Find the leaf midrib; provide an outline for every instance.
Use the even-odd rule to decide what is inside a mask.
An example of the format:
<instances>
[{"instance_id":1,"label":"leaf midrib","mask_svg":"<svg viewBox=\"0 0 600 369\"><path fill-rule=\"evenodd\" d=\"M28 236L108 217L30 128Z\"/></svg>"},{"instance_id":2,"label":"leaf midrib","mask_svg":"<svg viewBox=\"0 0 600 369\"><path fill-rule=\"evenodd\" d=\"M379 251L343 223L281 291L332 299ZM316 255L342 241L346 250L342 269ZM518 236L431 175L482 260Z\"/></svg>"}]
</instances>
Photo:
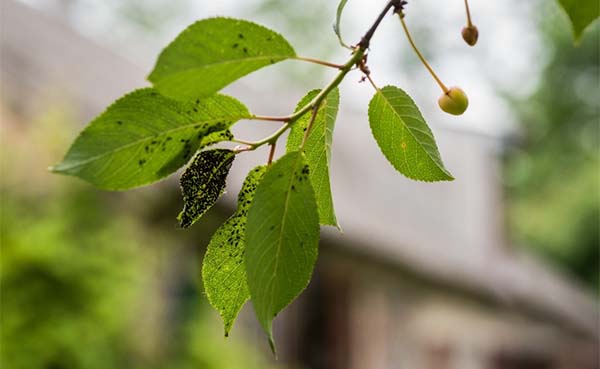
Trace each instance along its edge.
<instances>
[{"instance_id":1,"label":"leaf midrib","mask_svg":"<svg viewBox=\"0 0 600 369\"><path fill-rule=\"evenodd\" d=\"M260 56L245 58L231 59L223 61L205 64L197 66L186 68L181 71L170 73L165 73L162 78L159 76L158 78L151 75L149 79L156 83L160 83L161 79L170 78L184 73L188 73L193 71L197 71L211 67L237 63L245 61L257 61L266 60L270 61L271 59L279 57L280 58L277 62L294 57L295 53L291 55L282 55Z\"/></svg>"},{"instance_id":2,"label":"leaf midrib","mask_svg":"<svg viewBox=\"0 0 600 369\"><path fill-rule=\"evenodd\" d=\"M281 250L283 230L285 228L290 197L292 184L294 180L294 176L296 172L298 161L302 159L302 155L300 152L296 152L298 157L295 162L293 167L294 169L290 178L286 193L286 197L283 214L282 215L282 221L279 234L276 254L275 257L275 263L273 273L271 277L271 281L269 283L273 286L272 282L276 277L279 261L279 257ZM274 302L273 299L275 294L271 294L271 298L269 304L270 310L272 310Z\"/></svg>"}]
</instances>

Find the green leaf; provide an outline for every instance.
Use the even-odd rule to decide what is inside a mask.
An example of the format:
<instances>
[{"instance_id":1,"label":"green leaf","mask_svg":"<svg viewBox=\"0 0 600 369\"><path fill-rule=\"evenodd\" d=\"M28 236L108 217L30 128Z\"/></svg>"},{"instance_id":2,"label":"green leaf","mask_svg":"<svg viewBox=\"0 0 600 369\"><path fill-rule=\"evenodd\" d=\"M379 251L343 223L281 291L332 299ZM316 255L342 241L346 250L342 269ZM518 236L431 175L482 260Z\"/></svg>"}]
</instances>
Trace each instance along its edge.
<instances>
[{"instance_id":1,"label":"green leaf","mask_svg":"<svg viewBox=\"0 0 600 369\"><path fill-rule=\"evenodd\" d=\"M227 141L231 141L234 137L232 133L229 129L213 132L207 135L202 138L199 144L198 151L217 143Z\"/></svg>"},{"instance_id":2,"label":"green leaf","mask_svg":"<svg viewBox=\"0 0 600 369\"><path fill-rule=\"evenodd\" d=\"M319 231L319 217L313 189L310 183L308 166L304 154L297 151L288 153L270 167L258 188L248 214L246 234L246 268L251 295L257 318L268 335L273 351L272 321L276 315L299 295L309 282L318 253Z\"/></svg>"},{"instance_id":3,"label":"green leaf","mask_svg":"<svg viewBox=\"0 0 600 369\"><path fill-rule=\"evenodd\" d=\"M79 177L103 189L122 190L155 182L169 175L185 164L197 150L199 143L206 135L228 129L233 123L250 115L246 107L234 98L222 95L217 95L187 103L182 103L163 97L150 87L132 92L118 100L86 127L74 142L62 162L51 168L55 172Z\"/></svg>"},{"instance_id":4,"label":"green leaf","mask_svg":"<svg viewBox=\"0 0 600 369\"><path fill-rule=\"evenodd\" d=\"M341 18L342 14L347 2L347 0L340 0L340 1L337 8L336 15L336 19L333 27L334 31L338 38L339 42L342 46L346 48L350 48L343 40L341 34L340 26Z\"/></svg>"},{"instance_id":5,"label":"green leaf","mask_svg":"<svg viewBox=\"0 0 600 369\"><path fill-rule=\"evenodd\" d=\"M295 56L295 51L281 35L264 27L248 21L228 18L211 18L196 22L183 31L175 40L162 51L154 69L148 78L163 95L182 100L188 100L213 94L237 79L263 67Z\"/></svg>"},{"instance_id":6,"label":"green leaf","mask_svg":"<svg viewBox=\"0 0 600 369\"><path fill-rule=\"evenodd\" d=\"M312 128L304 147L304 151L310 168L310 179L313 186L318 207L320 224L338 226L333 203L330 185L329 168L334 127L339 105L339 90L336 88L330 92L320 106ZM311 110L297 120L292 126L287 143L287 152L299 150L306 130L312 115ZM320 90L312 90L304 97L297 106L296 111L307 104L318 94Z\"/></svg>"},{"instance_id":7,"label":"green leaf","mask_svg":"<svg viewBox=\"0 0 600 369\"><path fill-rule=\"evenodd\" d=\"M407 177L412 179L431 182L432 181L453 180L452 175L444 168L432 133L412 99L402 90L393 86L387 86L376 92L369 105L369 119L372 133L386 158L398 171Z\"/></svg>"},{"instance_id":8,"label":"green leaf","mask_svg":"<svg viewBox=\"0 0 600 369\"><path fill-rule=\"evenodd\" d=\"M584 31L590 24L600 16L600 1L596 0L559 0L560 4L566 12L572 24L575 41L579 42Z\"/></svg>"},{"instance_id":9,"label":"green leaf","mask_svg":"<svg viewBox=\"0 0 600 369\"><path fill-rule=\"evenodd\" d=\"M226 179L236 154L233 151L224 149L215 149L213 150L202 151L198 153L182 175L180 181L184 202L184 206L182 211L178 217L181 227L186 228L193 224L207 211L212 207L225 190Z\"/></svg>"},{"instance_id":10,"label":"green leaf","mask_svg":"<svg viewBox=\"0 0 600 369\"><path fill-rule=\"evenodd\" d=\"M244 260L245 248L245 234L248 210L252 202L257 187L266 172L266 166L259 166L249 172L239 193L237 211L221 226L217 230L211 239L204 258L202 272L205 292L210 303L220 314L224 323L225 336L228 336L232 326L241 308L250 297L250 293L246 279L246 272Z\"/></svg>"}]
</instances>

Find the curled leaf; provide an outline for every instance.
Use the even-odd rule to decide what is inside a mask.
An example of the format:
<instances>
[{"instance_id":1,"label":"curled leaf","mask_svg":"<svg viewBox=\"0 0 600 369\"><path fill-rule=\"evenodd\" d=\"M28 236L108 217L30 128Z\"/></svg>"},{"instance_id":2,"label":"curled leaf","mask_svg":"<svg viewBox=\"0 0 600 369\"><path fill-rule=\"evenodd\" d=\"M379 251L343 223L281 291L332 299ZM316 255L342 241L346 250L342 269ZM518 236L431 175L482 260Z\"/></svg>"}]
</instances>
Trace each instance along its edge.
<instances>
[{"instance_id":1,"label":"curled leaf","mask_svg":"<svg viewBox=\"0 0 600 369\"><path fill-rule=\"evenodd\" d=\"M182 211L178 217L181 227L186 228L195 222L212 207L225 190L226 179L236 154L233 151L224 149L215 149L199 152L181 176L180 183L183 196L184 206Z\"/></svg>"},{"instance_id":2,"label":"curled leaf","mask_svg":"<svg viewBox=\"0 0 600 369\"><path fill-rule=\"evenodd\" d=\"M339 41L340 45L346 48L351 49L351 47L346 44L343 40L342 36L341 35L340 25L341 19L342 14L347 2L347 0L340 0L340 1L337 8L336 14L336 18L335 22L333 26L334 31Z\"/></svg>"}]
</instances>

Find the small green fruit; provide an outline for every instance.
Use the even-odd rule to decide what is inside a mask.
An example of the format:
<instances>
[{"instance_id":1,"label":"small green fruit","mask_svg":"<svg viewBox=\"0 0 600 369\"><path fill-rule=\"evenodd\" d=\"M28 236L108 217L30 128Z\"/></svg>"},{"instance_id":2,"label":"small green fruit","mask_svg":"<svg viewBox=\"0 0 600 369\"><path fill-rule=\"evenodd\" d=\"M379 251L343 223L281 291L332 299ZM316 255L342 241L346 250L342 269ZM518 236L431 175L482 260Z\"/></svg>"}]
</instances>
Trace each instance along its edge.
<instances>
[{"instance_id":1,"label":"small green fruit","mask_svg":"<svg viewBox=\"0 0 600 369\"><path fill-rule=\"evenodd\" d=\"M465 41L468 45L473 46L477 43L478 37L478 30L476 26L472 25L468 26L467 26L462 29L462 36Z\"/></svg>"},{"instance_id":2,"label":"small green fruit","mask_svg":"<svg viewBox=\"0 0 600 369\"><path fill-rule=\"evenodd\" d=\"M464 91L458 87L451 87L447 93L442 94L438 100L438 103L440 107L444 112L455 115L459 115L463 114L466 110L468 106L468 99Z\"/></svg>"}]
</instances>

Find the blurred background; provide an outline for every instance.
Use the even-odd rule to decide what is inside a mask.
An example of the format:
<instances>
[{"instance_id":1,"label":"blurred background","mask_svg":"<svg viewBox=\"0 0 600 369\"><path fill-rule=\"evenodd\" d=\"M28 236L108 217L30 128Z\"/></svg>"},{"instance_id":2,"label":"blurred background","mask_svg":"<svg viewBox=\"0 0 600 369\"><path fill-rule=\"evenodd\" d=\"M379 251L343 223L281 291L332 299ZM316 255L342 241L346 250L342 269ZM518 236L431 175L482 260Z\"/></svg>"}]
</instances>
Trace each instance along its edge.
<instances>
[{"instance_id":1,"label":"blurred background","mask_svg":"<svg viewBox=\"0 0 600 369\"><path fill-rule=\"evenodd\" d=\"M378 85L394 84L406 90L415 100L434 131L445 164L458 180L451 183L413 183L394 172L370 137L366 111L373 90L354 73L341 85L341 105L333 144L332 181L334 200L343 233L324 227L319 261L310 287L274 323L281 356L275 361L247 303L230 337L224 339L219 315L209 307L201 288L200 269L206 245L216 227L231 214L245 170L267 158L263 150L235 162L227 194L204 219L185 232L178 229L175 217L182 205L176 174L159 184L123 193L103 192L74 178L50 174L45 168L59 161L81 128L120 95L143 86L160 50L188 25L197 19L218 15L251 19L283 33L300 55L341 62L349 57L331 30L337 1L231 0L2 0L0 12L0 279L0 363L3 368L207 368L280 368L537 369L598 368L600 248L600 27L597 21L587 30L580 45L575 48L566 14L552 1L471 1L472 16L481 33L477 47L469 48L459 34L465 22L462 2L441 5L433 1L410 2L406 18L418 45L447 85L460 85L470 97L470 109L460 118L444 115L436 106L439 90L409 48L396 18L386 18L372 42L369 66ZM288 114L307 90L325 85L332 77L333 71L289 60L246 77L226 89L258 114ZM341 23L346 42L356 42L386 2L350 0ZM234 129L237 136L253 140L270 132L263 123L245 122Z\"/></svg>"}]
</instances>

